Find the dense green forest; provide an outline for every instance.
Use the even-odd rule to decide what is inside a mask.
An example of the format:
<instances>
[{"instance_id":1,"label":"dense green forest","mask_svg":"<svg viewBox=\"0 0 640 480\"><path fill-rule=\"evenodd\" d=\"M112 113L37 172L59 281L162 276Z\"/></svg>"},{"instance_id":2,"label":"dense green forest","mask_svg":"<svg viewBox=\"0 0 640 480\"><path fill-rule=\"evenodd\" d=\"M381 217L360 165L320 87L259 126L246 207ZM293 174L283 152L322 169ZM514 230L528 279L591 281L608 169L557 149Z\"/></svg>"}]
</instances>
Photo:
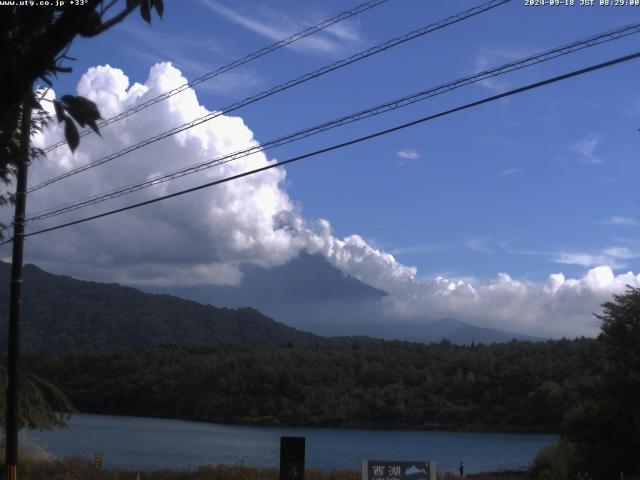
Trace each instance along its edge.
<instances>
[{"instance_id":1,"label":"dense green forest","mask_svg":"<svg viewBox=\"0 0 640 480\"><path fill-rule=\"evenodd\" d=\"M203 348L169 346L132 349L115 353L39 354L25 358L24 367L61 386L79 410L85 412L168 417L215 422L416 429L429 428L506 431L559 431L562 416L580 402L591 397L602 358L598 341L590 339L514 343L457 347L446 341L431 345L384 341L360 344L356 341L348 347L325 346L307 347L257 347L223 346Z\"/></svg>"}]
</instances>

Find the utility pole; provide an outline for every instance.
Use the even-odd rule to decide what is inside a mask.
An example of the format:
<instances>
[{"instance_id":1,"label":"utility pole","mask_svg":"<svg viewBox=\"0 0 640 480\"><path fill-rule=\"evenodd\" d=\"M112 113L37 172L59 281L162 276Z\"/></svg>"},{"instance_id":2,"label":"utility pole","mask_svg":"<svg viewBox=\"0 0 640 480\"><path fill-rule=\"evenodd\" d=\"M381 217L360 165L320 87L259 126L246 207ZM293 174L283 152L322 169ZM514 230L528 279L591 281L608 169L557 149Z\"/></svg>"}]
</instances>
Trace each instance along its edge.
<instances>
[{"instance_id":1,"label":"utility pole","mask_svg":"<svg viewBox=\"0 0 640 480\"><path fill-rule=\"evenodd\" d=\"M20 334L24 231L24 224L26 205L26 197L27 177L30 147L31 115L32 109L28 96L32 93L28 92L25 96L22 107L19 153L18 152L14 223L12 261L10 291L7 384L6 415L6 436L5 440L6 454L5 460L6 466L4 480L17 480L18 440L18 401L19 373L18 368L20 348Z\"/></svg>"}]
</instances>

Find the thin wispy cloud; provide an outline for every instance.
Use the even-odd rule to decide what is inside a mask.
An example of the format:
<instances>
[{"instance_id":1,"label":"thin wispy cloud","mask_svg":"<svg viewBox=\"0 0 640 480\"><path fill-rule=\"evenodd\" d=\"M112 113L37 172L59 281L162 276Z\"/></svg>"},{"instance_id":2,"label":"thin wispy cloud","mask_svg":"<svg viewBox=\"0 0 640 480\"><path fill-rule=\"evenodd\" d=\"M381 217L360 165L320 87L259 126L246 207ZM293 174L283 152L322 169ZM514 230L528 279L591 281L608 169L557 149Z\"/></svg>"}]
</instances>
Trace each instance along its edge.
<instances>
[{"instance_id":1,"label":"thin wispy cloud","mask_svg":"<svg viewBox=\"0 0 640 480\"><path fill-rule=\"evenodd\" d=\"M602 222L604 225L625 226L636 226L640 225L640 223L635 219L630 217L620 216L612 216L603 220Z\"/></svg>"},{"instance_id":2,"label":"thin wispy cloud","mask_svg":"<svg viewBox=\"0 0 640 480\"><path fill-rule=\"evenodd\" d=\"M245 67L240 71L225 72L225 74L201 83L195 87L196 91L218 94L224 94L231 93L258 86L263 83L263 78L251 70ZM214 69L211 64L186 57L174 59L172 63L176 65L182 72L188 72L190 78L197 77L208 73Z\"/></svg>"},{"instance_id":3,"label":"thin wispy cloud","mask_svg":"<svg viewBox=\"0 0 640 480\"><path fill-rule=\"evenodd\" d=\"M572 145L572 150L577 154L579 159L584 162L594 164L602 164L605 160L598 155L596 151L602 140L600 136L593 134L589 134L584 138Z\"/></svg>"},{"instance_id":4,"label":"thin wispy cloud","mask_svg":"<svg viewBox=\"0 0 640 480\"><path fill-rule=\"evenodd\" d=\"M259 12L253 12L250 17L215 0L201 0L201 2L211 10L229 21L271 41L279 41L311 25L316 22L303 22L297 21L279 12L263 9ZM361 43L361 38L357 22L344 21L313 35L294 43L290 47L294 49L311 51L330 52L340 51L350 44Z\"/></svg>"},{"instance_id":5,"label":"thin wispy cloud","mask_svg":"<svg viewBox=\"0 0 640 480\"><path fill-rule=\"evenodd\" d=\"M360 24L358 20L353 20L355 21L337 23L326 29L325 31L343 40L358 43L362 42L359 26Z\"/></svg>"},{"instance_id":6,"label":"thin wispy cloud","mask_svg":"<svg viewBox=\"0 0 640 480\"><path fill-rule=\"evenodd\" d=\"M628 247L611 247L604 250L603 253L609 257L617 259L627 259L638 258L640 255L636 253L631 251Z\"/></svg>"},{"instance_id":7,"label":"thin wispy cloud","mask_svg":"<svg viewBox=\"0 0 640 480\"><path fill-rule=\"evenodd\" d=\"M221 45L216 39L209 34L200 36L192 34L188 35L175 35L155 30L137 28L136 26L125 23L119 28L121 32L129 36L131 41L126 43L126 47L141 47L164 53L170 56L185 56L192 57L198 54L225 54Z\"/></svg>"},{"instance_id":8,"label":"thin wispy cloud","mask_svg":"<svg viewBox=\"0 0 640 480\"><path fill-rule=\"evenodd\" d=\"M125 23L120 30L129 37L126 44L126 51L140 50L148 53L152 52L158 55L161 60L171 60L178 64L176 60L191 59L205 56L209 61L208 70L212 70L216 67L215 63L218 58L227 56L217 41L211 35L199 36L194 34L186 35L173 35L169 33L148 29L141 29Z\"/></svg>"},{"instance_id":9,"label":"thin wispy cloud","mask_svg":"<svg viewBox=\"0 0 640 480\"><path fill-rule=\"evenodd\" d=\"M483 237L479 237L468 240L465 244L472 250L486 255L490 255L494 253L494 251L489 240Z\"/></svg>"},{"instance_id":10,"label":"thin wispy cloud","mask_svg":"<svg viewBox=\"0 0 640 480\"><path fill-rule=\"evenodd\" d=\"M403 166L407 164L418 160L422 157L418 150L411 148L405 148L397 151L396 155L398 159L398 164L403 165Z\"/></svg>"},{"instance_id":11,"label":"thin wispy cloud","mask_svg":"<svg viewBox=\"0 0 640 480\"><path fill-rule=\"evenodd\" d=\"M513 175L517 172L517 169L513 168L503 170L500 174L500 176L505 177L509 177Z\"/></svg>"},{"instance_id":12,"label":"thin wispy cloud","mask_svg":"<svg viewBox=\"0 0 640 480\"><path fill-rule=\"evenodd\" d=\"M150 66L157 63L169 61L187 75L189 79L211 72L228 61L227 54L220 50L216 42L210 39L185 36L179 36L137 28L124 24L122 30L134 41L120 42L121 47L131 55L144 62ZM198 91L216 94L232 94L261 84L263 80L258 74L245 66L241 71L231 71L202 83L196 87Z\"/></svg>"},{"instance_id":13,"label":"thin wispy cloud","mask_svg":"<svg viewBox=\"0 0 640 480\"><path fill-rule=\"evenodd\" d=\"M264 82L263 78L250 71L243 72L228 72L223 75L201 83L194 87L199 92L209 93L219 95L231 96L260 85ZM152 52L134 47L129 47L129 53L140 61L145 63L150 66L167 61L187 74L190 80L211 71L211 65L184 57L175 57L172 55Z\"/></svg>"},{"instance_id":14,"label":"thin wispy cloud","mask_svg":"<svg viewBox=\"0 0 640 480\"><path fill-rule=\"evenodd\" d=\"M608 266L614 269L625 268L629 266L629 260L640 258L640 250L636 249L632 249L623 245L615 245L592 251L561 250L557 251L505 249L508 254L515 255L521 255L545 257L553 263L586 267L588 268L602 266Z\"/></svg>"},{"instance_id":15,"label":"thin wispy cloud","mask_svg":"<svg viewBox=\"0 0 640 480\"><path fill-rule=\"evenodd\" d=\"M164 51L133 47L128 46L128 52L140 62L151 65L168 61L187 75L190 80L215 70L216 65L199 61L194 58L168 50ZM265 80L256 73L245 68L242 72L227 72L223 75L208 80L197 85L195 89L199 92L228 96L237 95L262 84Z\"/></svg>"},{"instance_id":16,"label":"thin wispy cloud","mask_svg":"<svg viewBox=\"0 0 640 480\"><path fill-rule=\"evenodd\" d=\"M592 267L596 266L607 265L613 268L624 268L628 266L628 260L640 257L640 254L633 252L627 247L614 246L606 248L601 251L593 253L585 252L560 252L554 255L552 259L553 263L576 265L586 267Z\"/></svg>"},{"instance_id":17,"label":"thin wispy cloud","mask_svg":"<svg viewBox=\"0 0 640 480\"><path fill-rule=\"evenodd\" d=\"M284 38L295 32L287 32L285 29L257 21L241 14L235 10L225 6L218 2L213 0L203 0L203 3L216 13L230 21L268 39L276 41Z\"/></svg>"},{"instance_id":18,"label":"thin wispy cloud","mask_svg":"<svg viewBox=\"0 0 640 480\"><path fill-rule=\"evenodd\" d=\"M452 244L440 243L425 243L427 244L409 245L411 246L398 247L390 249L389 251L392 255L415 254L428 254L442 251L451 248Z\"/></svg>"},{"instance_id":19,"label":"thin wispy cloud","mask_svg":"<svg viewBox=\"0 0 640 480\"><path fill-rule=\"evenodd\" d=\"M427 243L393 248L388 251L393 255L410 254L428 254L438 252L455 250L460 251L467 249L486 255L491 255L500 250L505 250L512 239L501 242L497 242L486 237L479 236L468 240L460 241L443 242L435 243Z\"/></svg>"},{"instance_id":20,"label":"thin wispy cloud","mask_svg":"<svg viewBox=\"0 0 640 480\"><path fill-rule=\"evenodd\" d=\"M477 53L475 57L475 72L481 72L490 68L499 66L512 61L524 57L532 52L516 49L492 48L484 48ZM491 90L498 91L506 90L512 85L506 80L496 77L483 80L479 82L480 85Z\"/></svg>"},{"instance_id":21,"label":"thin wispy cloud","mask_svg":"<svg viewBox=\"0 0 640 480\"><path fill-rule=\"evenodd\" d=\"M602 255L577 252L558 252L552 260L555 263L590 267L600 265L608 264L608 260L606 256ZM621 267L617 263L614 268Z\"/></svg>"},{"instance_id":22,"label":"thin wispy cloud","mask_svg":"<svg viewBox=\"0 0 640 480\"><path fill-rule=\"evenodd\" d=\"M640 116L640 97L636 94L625 103L622 109L624 113L633 116Z\"/></svg>"}]
</instances>

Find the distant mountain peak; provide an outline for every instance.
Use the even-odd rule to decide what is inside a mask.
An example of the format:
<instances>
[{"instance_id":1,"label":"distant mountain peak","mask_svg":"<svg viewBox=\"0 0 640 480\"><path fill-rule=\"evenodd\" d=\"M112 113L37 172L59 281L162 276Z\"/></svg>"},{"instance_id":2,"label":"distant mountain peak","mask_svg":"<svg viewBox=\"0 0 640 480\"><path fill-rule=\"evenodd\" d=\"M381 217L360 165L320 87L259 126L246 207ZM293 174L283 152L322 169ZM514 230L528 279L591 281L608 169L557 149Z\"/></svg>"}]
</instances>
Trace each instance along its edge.
<instances>
[{"instance_id":1,"label":"distant mountain peak","mask_svg":"<svg viewBox=\"0 0 640 480\"><path fill-rule=\"evenodd\" d=\"M255 266L246 266L242 268L243 274L243 281L240 287L249 290L251 289L269 293L276 296L282 292L286 293L288 297L304 298L324 301L363 299L377 299L388 295L384 291L377 289L338 269L334 266L321 254L311 254L302 250L299 255L283 265L270 268ZM247 298L254 297L250 293Z\"/></svg>"}]
</instances>

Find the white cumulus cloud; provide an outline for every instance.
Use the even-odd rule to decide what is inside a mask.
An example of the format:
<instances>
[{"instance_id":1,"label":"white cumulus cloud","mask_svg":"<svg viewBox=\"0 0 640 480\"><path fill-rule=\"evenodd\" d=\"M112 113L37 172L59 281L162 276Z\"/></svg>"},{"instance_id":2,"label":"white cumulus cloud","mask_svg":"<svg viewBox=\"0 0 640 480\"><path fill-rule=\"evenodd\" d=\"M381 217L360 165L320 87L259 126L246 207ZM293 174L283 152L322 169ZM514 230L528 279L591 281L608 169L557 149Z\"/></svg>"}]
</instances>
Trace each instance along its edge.
<instances>
[{"instance_id":1,"label":"white cumulus cloud","mask_svg":"<svg viewBox=\"0 0 640 480\"><path fill-rule=\"evenodd\" d=\"M421 319L427 314L432 318L453 317L491 328L510 329L543 337L573 337L579 335L593 336L599 332L599 320L592 315L601 311L600 304L611 299L611 293L622 293L628 285L640 288L640 275L635 275L631 272L615 275L609 266L599 266L589 270L583 277L567 278L561 273L550 274L546 282L540 283L515 279L505 273L498 274L493 280L456 280L440 277L433 280L424 280L405 284L389 296L390 310L406 319Z\"/></svg>"},{"instance_id":2,"label":"white cumulus cloud","mask_svg":"<svg viewBox=\"0 0 640 480\"><path fill-rule=\"evenodd\" d=\"M340 240L334 236L327 220L307 221L282 185L287 171L277 168L185 196L29 239L29 260L53 271L62 271L82 277L118 281L141 285L236 284L242 280L238 266L248 263L267 267L284 263L305 249L313 253L323 253L337 268L382 287L399 278L410 278L416 270L401 265L389 254L373 248L355 234ZM54 184L29 196L29 209L31 213L92 195L163 172L171 171L258 144L241 118L222 115L210 121L100 166ZM33 185L210 112L198 100L193 90L189 90L103 129L102 136L85 136L75 154L62 146L33 167L30 181ZM78 93L96 102L105 119L186 82L186 78L168 62L153 66L144 84L132 84L122 70L106 66L90 68L78 83ZM31 230L150 198L274 163L263 152L252 155L170 183L159 184L130 196L72 214L30 225ZM47 146L62 138L62 126L55 123L44 134L35 139L36 146Z\"/></svg>"}]
</instances>

